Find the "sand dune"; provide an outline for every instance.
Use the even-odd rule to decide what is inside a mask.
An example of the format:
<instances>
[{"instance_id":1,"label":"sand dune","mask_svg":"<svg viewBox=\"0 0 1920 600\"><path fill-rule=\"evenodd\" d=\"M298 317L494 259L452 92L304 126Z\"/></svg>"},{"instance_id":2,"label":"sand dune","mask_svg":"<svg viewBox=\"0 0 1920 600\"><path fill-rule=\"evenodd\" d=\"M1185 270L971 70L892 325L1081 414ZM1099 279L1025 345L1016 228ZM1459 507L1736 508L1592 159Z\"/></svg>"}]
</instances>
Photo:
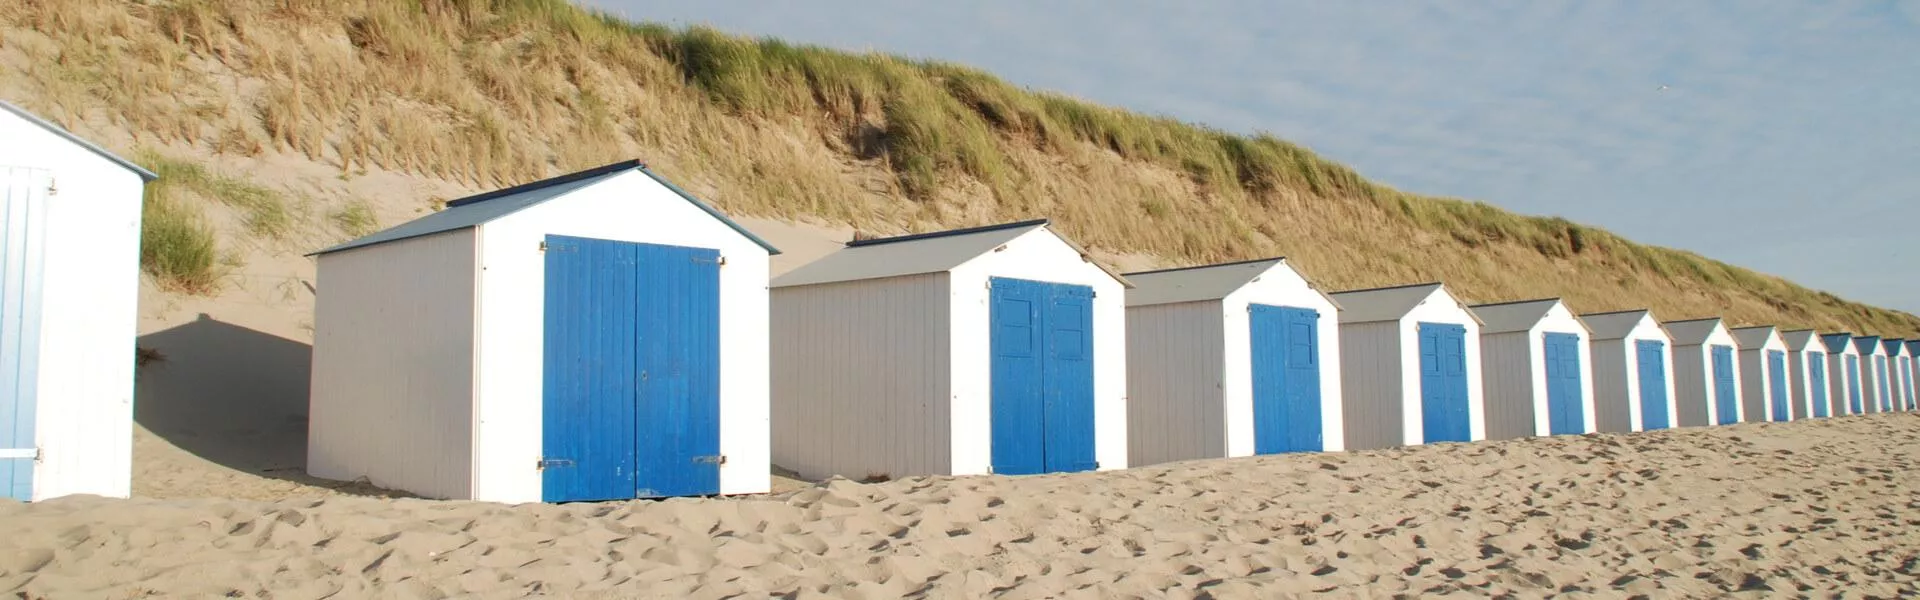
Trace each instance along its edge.
<instances>
[{"instance_id":1,"label":"sand dune","mask_svg":"<svg viewBox=\"0 0 1920 600\"><path fill-rule=\"evenodd\" d=\"M916 478L870 485L839 480L771 496L596 504L516 506L336 495L274 501L65 498L31 505L0 503L0 591L38 596L223 595L284 598L566 595L573 597L886 597L1247 597L1325 591L1344 596L1415 594L1641 597L1804 594L1890 597L1914 591L1920 534L1913 449L1920 446L1920 415L1893 414L1806 422L1414 448L1389 451L1190 462L1106 473L1026 477Z\"/></svg>"}]
</instances>

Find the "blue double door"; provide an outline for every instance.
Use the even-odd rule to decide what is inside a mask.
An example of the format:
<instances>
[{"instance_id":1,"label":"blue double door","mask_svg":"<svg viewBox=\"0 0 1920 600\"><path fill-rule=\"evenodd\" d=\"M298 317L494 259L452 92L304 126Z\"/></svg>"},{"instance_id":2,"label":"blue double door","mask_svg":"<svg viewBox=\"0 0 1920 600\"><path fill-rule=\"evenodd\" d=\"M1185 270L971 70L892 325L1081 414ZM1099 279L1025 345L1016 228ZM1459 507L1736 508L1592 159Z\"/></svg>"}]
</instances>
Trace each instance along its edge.
<instances>
[{"instance_id":1,"label":"blue double door","mask_svg":"<svg viewBox=\"0 0 1920 600\"><path fill-rule=\"evenodd\" d=\"M1828 418L1831 414L1829 399L1826 357L1825 353L1807 352L1802 354L1808 370L1807 376L1810 384L1809 397L1811 405L1811 415L1816 418Z\"/></svg>"},{"instance_id":2,"label":"blue double door","mask_svg":"<svg viewBox=\"0 0 1920 600\"><path fill-rule=\"evenodd\" d=\"M1417 324L1420 363L1421 407L1424 443L1471 441L1471 420L1465 344L1465 327L1461 325L1423 322Z\"/></svg>"},{"instance_id":3,"label":"blue double door","mask_svg":"<svg viewBox=\"0 0 1920 600\"><path fill-rule=\"evenodd\" d=\"M1635 343L1639 393L1643 430L1654 430L1672 427L1671 418L1668 409L1668 393L1665 343L1657 340L1637 340Z\"/></svg>"},{"instance_id":4,"label":"blue double door","mask_svg":"<svg viewBox=\"0 0 1920 600\"><path fill-rule=\"evenodd\" d=\"M1015 475L1096 470L1093 347L1093 292L1091 287L1008 278L990 279L991 413L991 465L994 473Z\"/></svg>"},{"instance_id":5,"label":"blue double door","mask_svg":"<svg viewBox=\"0 0 1920 600\"><path fill-rule=\"evenodd\" d=\"M1878 392L1876 403L1878 412L1887 412L1891 410L1890 388L1885 356L1873 356L1874 376Z\"/></svg>"},{"instance_id":6,"label":"blue double door","mask_svg":"<svg viewBox=\"0 0 1920 600\"><path fill-rule=\"evenodd\" d=\"M1710 350L1712 388L1717 418L1716 423L1721 425L1738 423L1740 402L1735 384L1735 366L1732 346L1722 345L1711 345Z\"/></svg>"},{"instance_id":7,"label":"blue double door","mask_svg":"<svg viewBox=\"0 0 1920 600\"><path fill-rule=\"evenodd\" d=\"M1789 401L1788 376L1786 369L1786 352L1777 350L1767 350L1766 354L1769 391L1769 403L1772 421L1788 421L1792 419Z\"/></svg>"},{"instance_id":8,"label":"blue double door","mask_svg":"<svg viewBox=\"0 0 1920 600\"><path fill-rule=\"evenodd\" d=\"M1549 431L1551 435L1581 434L1586 432L1584 408L1584 383L1581 368L1581 338L1576 334L1548 332L1543 334L1543 343L1548 411Z\"/></svg>"},{"instance_id":9,"label":"blue double door","mask_svg":"<svg viewBox=\"0 0 1920 600\"><path fill-rule=\"evenodd\" d=\"M1845 360L1848 394L1848 405L1850 409L1850 414L1864 414L1864 408L1861 371L1858 359L1860 357L1853 355L1845 355Z\"/></svg>"},{"instance_id":10,"label":"blue double door","mask_svg":"<svg viewBox=\"0 0 1920 600\"><path fill-rule=\"evenodd\" d=\"M1312 309L1251 304L1249 308L1254 444L1255 454L1324 451L1319 326L1320 313Z\"/></svg>"},{"instance_id":11,"label":"blue double door","mask_svg":"<svg viewBox=\"0 0 1920 600\"><path fill-rule=\"evenodd\" d=\"M546 237L545 264L543 432L541 470L545 502L585 501L718 494L720 477L719 254L717 250L551 235Z\"/></svg>"}]
</instances>

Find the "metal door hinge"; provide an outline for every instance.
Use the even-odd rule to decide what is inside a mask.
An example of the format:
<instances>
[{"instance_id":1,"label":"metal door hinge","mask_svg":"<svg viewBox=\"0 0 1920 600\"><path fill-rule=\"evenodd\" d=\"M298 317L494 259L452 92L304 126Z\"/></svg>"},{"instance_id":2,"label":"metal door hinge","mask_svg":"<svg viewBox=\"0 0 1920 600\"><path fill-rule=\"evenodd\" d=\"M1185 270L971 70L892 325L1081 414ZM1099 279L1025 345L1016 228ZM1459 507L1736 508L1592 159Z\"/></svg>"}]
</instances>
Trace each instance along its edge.
<instances>
[{"instance_id":1,"label":"metal door hinge","mask_svg":"<svg viewBox=\"0 0 1920 600\"><path fill-rule=\"evenodd\" d=\"M726 455L714 455L712 456L697 456L693 458L693 463L704 464L709 464L722 465L726 464Z\"/></svg>"},{"instance_id":2,"label":"metal door hinge","mask_svg":"<svg viewBox=\"0 0 1920 600\"><path fill-rule=\"evenodd\" d=\"M700 257L691 257L692 262L705 264L709 263L723 266L727 264L725 256L720 256L713 259L708 259Z\"/></svg>"},{"instance_id":3,"label":"metal door hinge","mask_svg":"<svg viewBox=\"0 0 1920 600\"><path fill-rule=\"evenodd\" d=\"M575 464L573 460L569 459L542 459L537 461L537 470L544 470L551 467L571 467Z\"/></svg>"},{"instance_id":4,"label":"metal door hinge","mask_svg":"<svg viewBox=\"0 0 1920 600\"><path fill-rule=\"evenodd\" d=\"M58 194L57 181L56 179L50 179L47 191L48 196L55 196Z\"/></svg>"},{"instance_id":5,"label":"metal door hinge","mask_svg":"<svg viewBox=\"0 0 1920 600\"><path fill-rule=\"evenodd\" d=\"M538 247L540 252L544 252L548 250L548 245L546 241L540 241Z\"/></svg>"},{"instance_id":6,"label":"metal door hinge","mask_svg":"<svg viewBox=\"0 0 1920 600\"><path fill-rule=\"evenodd\" d=\"M41 448L35 447L36 448L12 449L0 449L0 459L31 459L37 462L41 460L43 456Z\"/></svg>"}]
</instances>

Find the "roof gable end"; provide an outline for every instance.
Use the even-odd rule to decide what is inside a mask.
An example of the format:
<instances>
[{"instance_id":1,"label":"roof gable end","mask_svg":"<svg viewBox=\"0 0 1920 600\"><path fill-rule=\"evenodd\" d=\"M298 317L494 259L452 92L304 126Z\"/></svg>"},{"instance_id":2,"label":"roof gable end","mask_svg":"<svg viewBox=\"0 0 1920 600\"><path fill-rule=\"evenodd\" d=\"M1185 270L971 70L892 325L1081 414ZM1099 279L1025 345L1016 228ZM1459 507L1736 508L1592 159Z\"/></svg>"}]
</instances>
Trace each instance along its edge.
<instances>
[{"instance_id":1,"label":"roof gable end","mask_svg":"<svg viewBox=\"0 0 1920 600\"><path fill-rule=\"evenodd\" d=\"M144 181L153 181L158 178L155 173L115 154L51 122L8 102L0 101L0 110L13 114L22 119L119 166L135 173Z\"/></svg>"}]
</instances>

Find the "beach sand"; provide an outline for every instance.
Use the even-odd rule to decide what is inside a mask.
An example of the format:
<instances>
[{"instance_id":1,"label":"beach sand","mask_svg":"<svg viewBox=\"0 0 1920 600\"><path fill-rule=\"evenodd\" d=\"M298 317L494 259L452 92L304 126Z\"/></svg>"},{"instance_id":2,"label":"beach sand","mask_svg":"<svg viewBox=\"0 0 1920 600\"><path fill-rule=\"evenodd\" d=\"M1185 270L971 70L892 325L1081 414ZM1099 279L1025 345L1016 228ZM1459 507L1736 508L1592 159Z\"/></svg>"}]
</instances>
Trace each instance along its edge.
<instances>
[{"instance_id":1,"label":"beach sand","mask_svg":"<svg viewBox=\"0 0 1920 600\"><path fill-rule=\"evenodd\" d=\"M703 598L748 597L1271 597L1284 594L1623 597L1789 596L1888 597L1914 593L1920 529L1913 456L1920 445L1920 415L1900 413L1813 421L1398 449L1189 462L1112 472L1022 477L912 478L868 485L836 480L769 496L564 505L509 505L364 497L365 490L289 486L293 496L280 500L63 498L35 504L0 503L0 592L38 597L232 596L286 598L520 596Z\"/></svg>"}]
</instances>

